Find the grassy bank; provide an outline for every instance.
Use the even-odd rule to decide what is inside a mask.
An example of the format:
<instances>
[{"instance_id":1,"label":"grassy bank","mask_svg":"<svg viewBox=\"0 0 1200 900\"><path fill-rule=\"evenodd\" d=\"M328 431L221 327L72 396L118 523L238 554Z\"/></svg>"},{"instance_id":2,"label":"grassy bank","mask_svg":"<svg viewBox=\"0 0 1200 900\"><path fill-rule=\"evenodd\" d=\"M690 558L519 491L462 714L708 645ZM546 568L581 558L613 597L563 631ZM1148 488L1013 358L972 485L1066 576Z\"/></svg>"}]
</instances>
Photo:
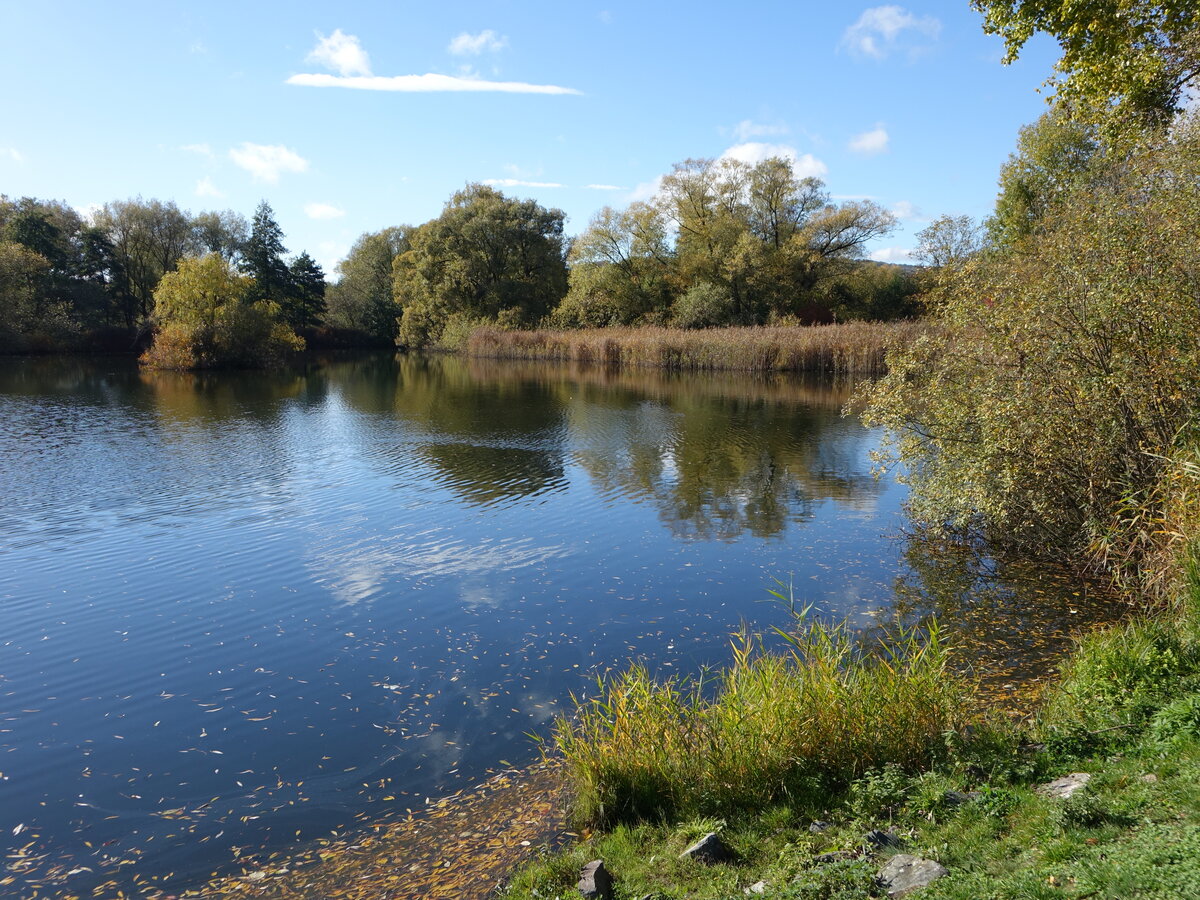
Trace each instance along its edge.
<instances>
[{"instance_id":1,"label":"grassy bank","mask_svg":"<svg viewBox=\"0 0 1200 900\"><path fill-rule=\"evenodd\" d=\"M644 366L686 371L731 370L754 372L817 372L829 374L877 375L886 371L886 349L910 342L925 327L913 321L880 323L858 322L843 324L787 327L740 327L687 330L652 327L569 330L510 331L482 326L471 332L461 347L462 352L475 357L572 362L611 367Z\"/></svg>"},{"instance_id":2,"label":"grassy bank","mask_svg":"<svg viewBox=\"0 0 1200 900\"><path fill-rule=\"evenodd\" d=\"M570 721L559 723L558 740L580 798L577 814L598 829L569 851L546 856L517 872L505 895L511 898L570 896L582 863L601 857L617 880L617 897L732 898L761 881L762 896L835 900L886 896L875 877L886 857L900 851L940 862L949 872L918 895L928 899L1200 897L1200 558L1194 548L1183 570L1174 608L1085 637L1034 717L1020 724L982 714L967 684L950 677L940 641L908 637L881 654L850 653L840 630L808 626L784 655L739 651L729 671L707 688L653 683L637 668L613 680ZM717 830L738 856L735 863L707 867L678 856L692 839ZM1084 789L1065 800L1048 797L1037 786L1078 771L1092 776ZM902 846L879 850L864 838L872 830L888 830Z\"/></svg>"}]
</instances>

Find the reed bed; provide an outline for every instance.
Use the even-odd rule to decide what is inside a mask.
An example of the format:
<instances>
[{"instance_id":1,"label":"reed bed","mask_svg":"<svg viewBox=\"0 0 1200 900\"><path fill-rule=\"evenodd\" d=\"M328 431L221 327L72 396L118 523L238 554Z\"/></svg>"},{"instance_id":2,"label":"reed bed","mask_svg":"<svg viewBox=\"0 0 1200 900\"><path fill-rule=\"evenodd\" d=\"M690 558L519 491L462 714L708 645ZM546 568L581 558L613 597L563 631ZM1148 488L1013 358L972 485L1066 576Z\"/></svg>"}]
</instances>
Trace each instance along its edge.
<instances>
[{"instance_id":1,"label":"reed bed","mask_svg":"<svg viewBox=\"0 0 1200 900\"><path fill-rule=\"evenodd\" d=\"M945 749L945 734L961 726L970 708L968 683L948 670L946 649L935 629L919 636L911 631L875 654L863 654L847 625L808 624L787 637L791 644L785 652L767 652L760 642L744 636L735 641L732 665L706 678L656 680L645 666L636 665L598 684L597 696L579 703L574 716L557 721L554 740L577 798L576 812L583 823L609 826L621 822L726 814L784 800L820 809L830 796L867 771L890 763L912 771L931 764Z\"/></svg>"},{"instance_id":2,"label":"reed bed","mask_svg":"<svg viewBox=\"0 0 1200 900\"><path fill-rule=\"evenodd\" d=\"M462 352L475 357L571 362L609 367L646 366L675 370L733 370L751 372L809 372L844 375L880 375L886 373L886 352L890 347L912 341L924 328L918 321L880 323L859 322L828 325L741 327L689 330L655 327L570 330L508 331L486 326L472 331Z\"/></svg>"}]
</instances>

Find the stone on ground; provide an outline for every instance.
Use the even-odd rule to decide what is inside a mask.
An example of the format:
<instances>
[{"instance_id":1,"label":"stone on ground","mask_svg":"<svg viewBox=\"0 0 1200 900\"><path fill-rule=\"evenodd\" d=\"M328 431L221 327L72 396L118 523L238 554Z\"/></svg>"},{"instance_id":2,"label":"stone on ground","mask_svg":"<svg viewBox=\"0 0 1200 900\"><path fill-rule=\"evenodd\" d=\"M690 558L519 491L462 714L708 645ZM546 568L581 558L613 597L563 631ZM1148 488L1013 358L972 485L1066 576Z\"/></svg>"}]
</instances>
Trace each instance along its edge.
<instances>
[{"instance_id":1,"label":"stone on ground","mask_svg":"<svg viewBox=\"0 0 1200 900\"><path fill-rule=\"evenodd\" d=\"M934 881L948 874L948 870L935 861L921 858L907 854L897 854L890 858L878 874L881 884L887 891L889 898L901 898L929 885Z\"/></svg>"}]
</instances>

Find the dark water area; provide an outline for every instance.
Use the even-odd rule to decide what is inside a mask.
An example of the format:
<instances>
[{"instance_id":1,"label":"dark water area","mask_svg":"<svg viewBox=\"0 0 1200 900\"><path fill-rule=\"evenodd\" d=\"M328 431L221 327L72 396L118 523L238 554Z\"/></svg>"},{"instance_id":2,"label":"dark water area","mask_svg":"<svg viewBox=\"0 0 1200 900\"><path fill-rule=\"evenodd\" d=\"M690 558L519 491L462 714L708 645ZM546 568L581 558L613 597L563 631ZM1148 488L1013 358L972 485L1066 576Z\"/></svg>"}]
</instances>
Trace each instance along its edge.
<instances>
[{"instance_id":1,"label":"dark water area","mask_svg":"<svg viewBox=\"0 0 1200 900\"><path fill-rule=\"evenodd\" d=\"M853 386L814 381L589 370L380 354L326 360L293 373L151 374L122 359L0 359L0 830L8 858L0 895L60 896L106 884L183 883L220 869L247 849L279 849L411 807L538 756L529 732L547 733L553 717L598 674L639 658L668 673L725 662L732 630L787 625L787 612L767 594L788 582L798 600L863 625L936 613L1001 685L1047 664L1073 630L1106 614L1101 600L1026 572L1020 582L926 556L902 539L904 487L873 476L870 454L880 437L840 413Z\"/></svg>"}]
</instances>

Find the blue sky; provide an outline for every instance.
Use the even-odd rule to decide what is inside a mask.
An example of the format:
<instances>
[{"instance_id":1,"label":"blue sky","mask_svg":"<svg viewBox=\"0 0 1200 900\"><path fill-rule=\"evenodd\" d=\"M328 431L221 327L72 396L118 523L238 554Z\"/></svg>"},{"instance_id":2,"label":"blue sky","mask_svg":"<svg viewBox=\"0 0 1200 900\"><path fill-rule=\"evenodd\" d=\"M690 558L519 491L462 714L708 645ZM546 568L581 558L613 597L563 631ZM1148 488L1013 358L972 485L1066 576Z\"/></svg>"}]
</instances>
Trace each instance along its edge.
<instances>
[{"instance_id":1,"label":"blue sky","mask_svg":"<svg viewBox=\"0 0 1200 900\"><path fill-rule=\"evenodd\" d=\"M1050 73L1057 50L1048 40L1034 40L1014 66L1001 66L1001 41L985 35L967 1L889 5L789 2L694 3L402 2L154 2L66 3L0 0L0 194L62 199L79 208L135 196L173 200L191 211L231 208L249 216L260 198L270 201L292 252L307 250L330 270L361 232L436 217L448 196L469 181L490 181L505 191L565 210L569 234L581 232L596 209L645 197L673 163L690 157L790 155L801 172L820 175L837 197L869 197L897 212L902 227L872 247L877 258L900 259L927 220L942 213L985 215L993 203L998 167L1014 146L1017 129L1044 111L1038 87Z\"/></svg>"}]
</instances>

